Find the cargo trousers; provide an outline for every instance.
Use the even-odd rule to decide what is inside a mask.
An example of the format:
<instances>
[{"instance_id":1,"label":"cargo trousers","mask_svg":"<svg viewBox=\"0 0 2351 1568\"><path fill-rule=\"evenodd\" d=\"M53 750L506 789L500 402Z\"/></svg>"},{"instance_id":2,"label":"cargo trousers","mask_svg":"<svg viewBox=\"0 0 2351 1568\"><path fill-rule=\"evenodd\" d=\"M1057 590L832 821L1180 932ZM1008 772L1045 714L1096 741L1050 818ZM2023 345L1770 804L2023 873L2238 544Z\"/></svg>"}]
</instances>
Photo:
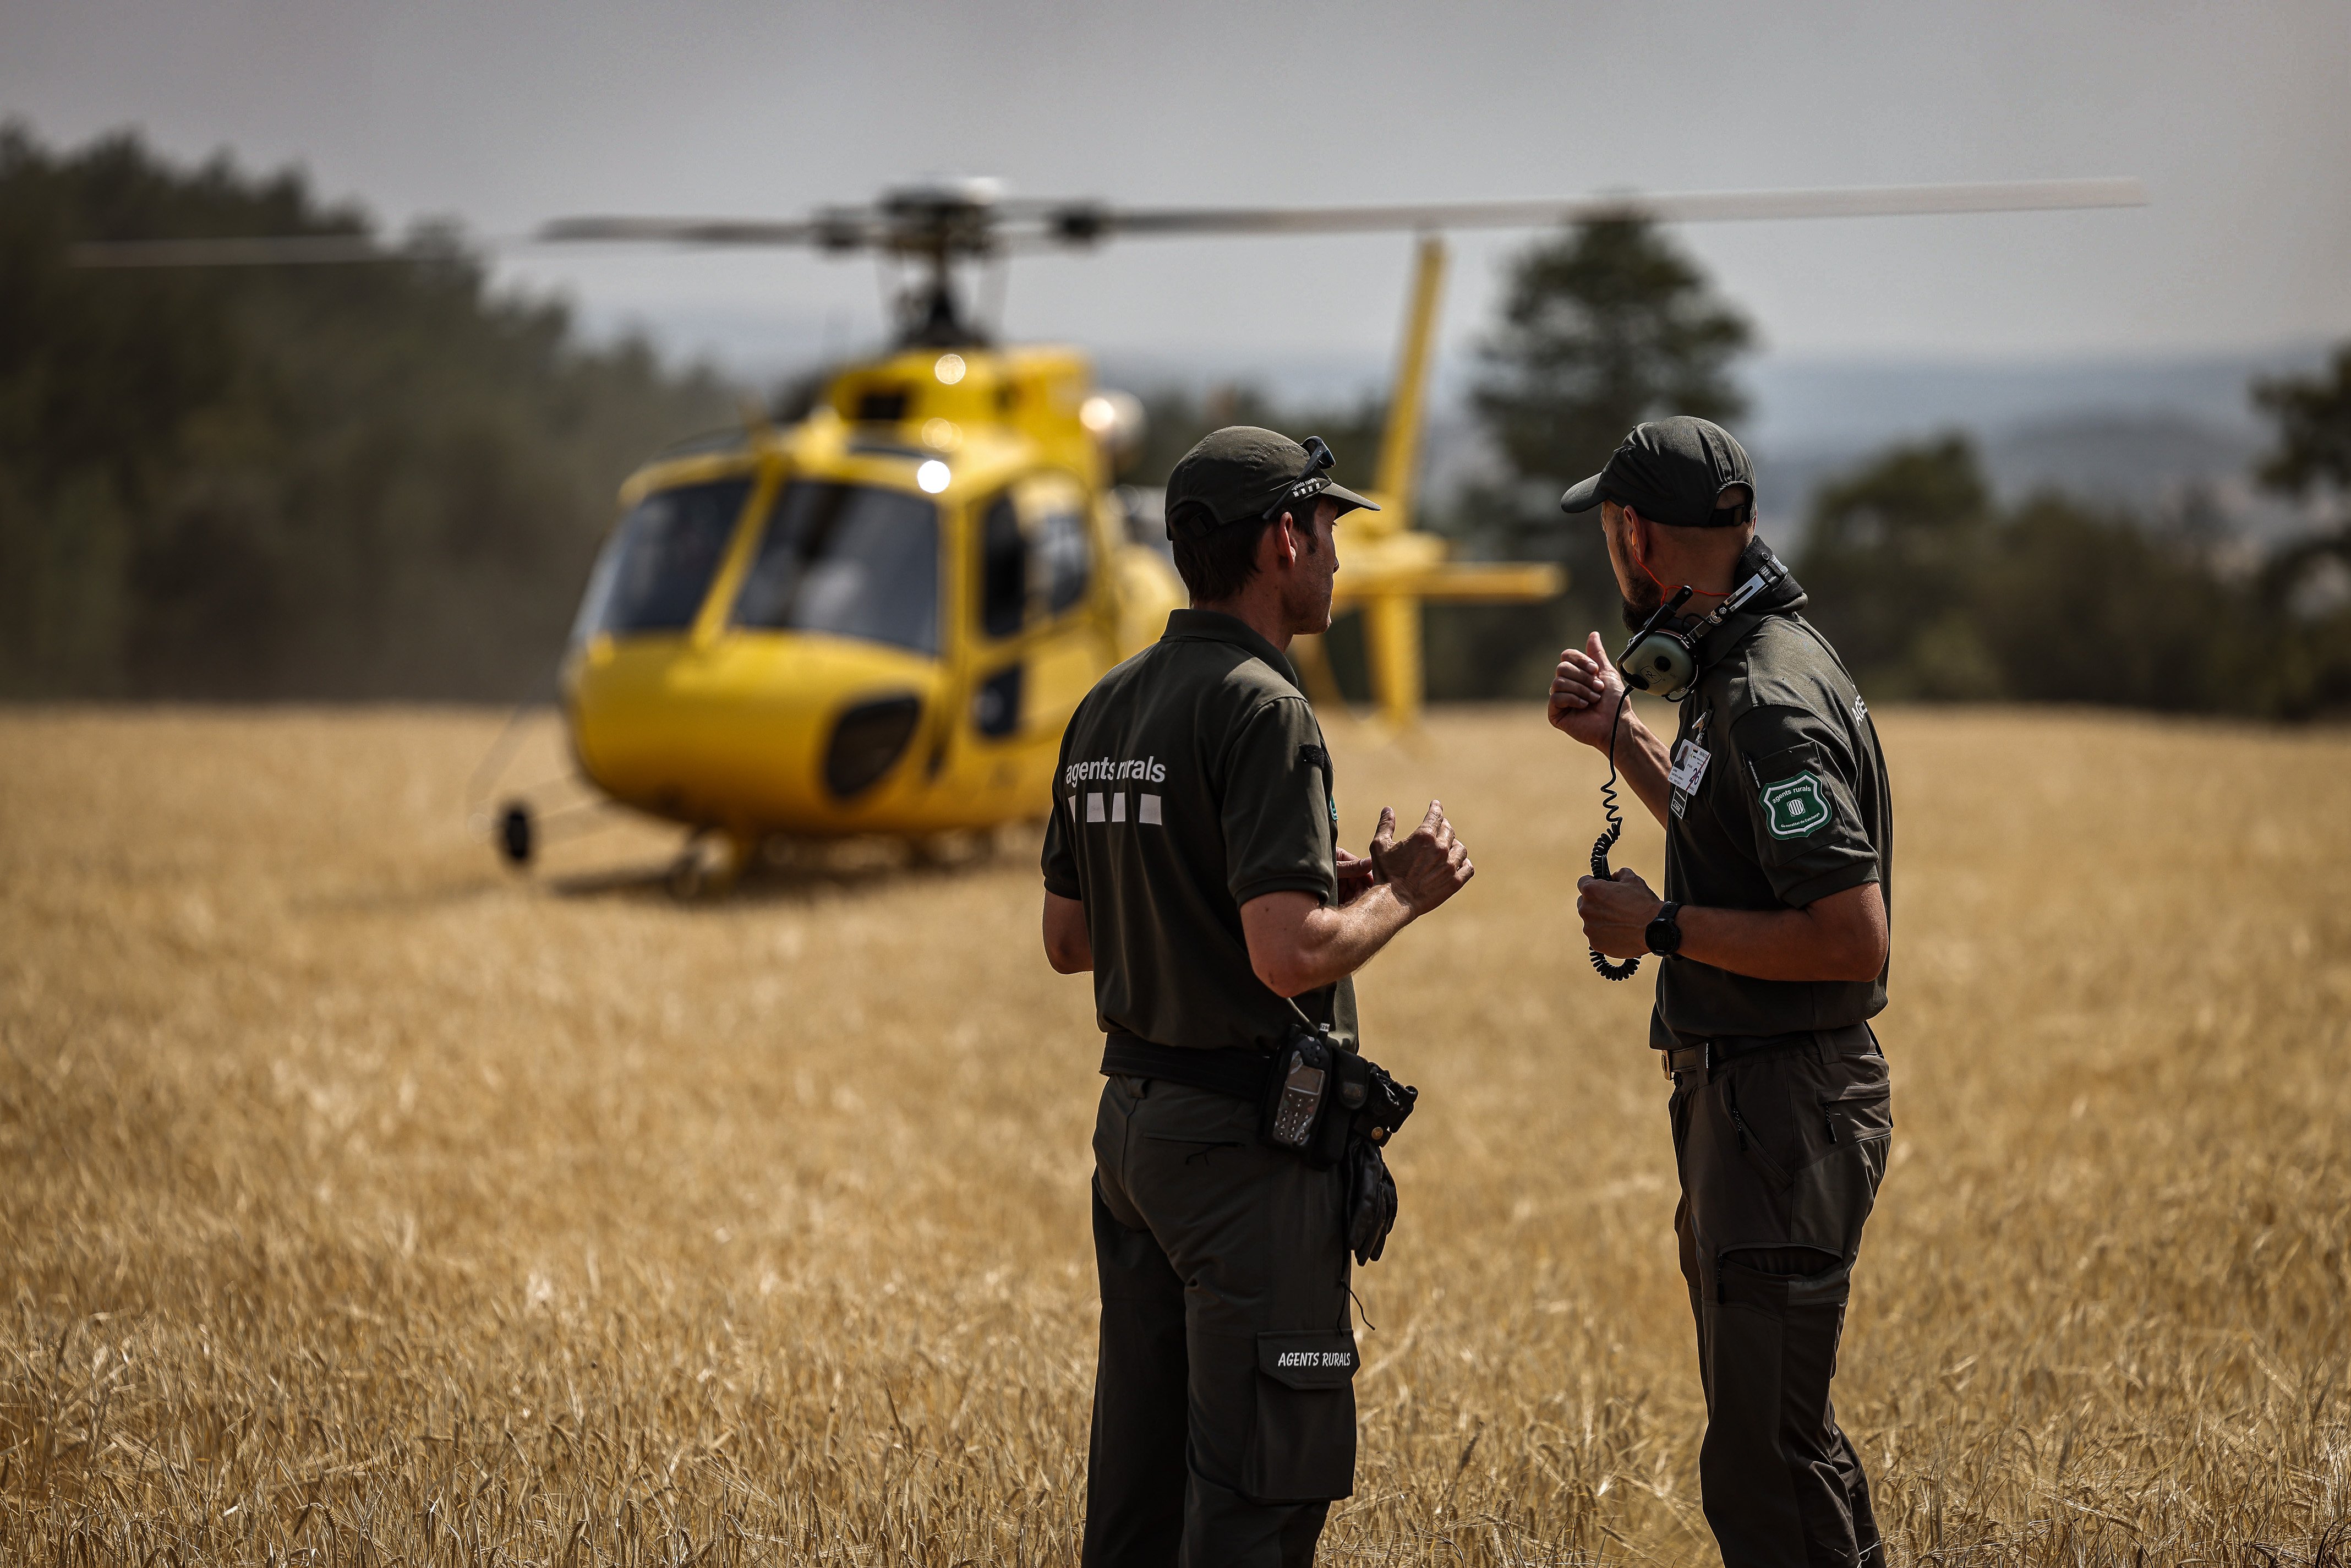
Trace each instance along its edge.
<instances>
[{"instance_id":1,"label":"cargo trousers","mask_svg":"<svg viewBox=\"0 0 2351 1568\"><path fill-rule=\"evenodd\" d=\"M1708 1420L1699 1458L1703 1508L1728 1568L1813 1568L1880 1563L1878 1534L1862 1460L1836 1421L1830 1396L1854 1264L1886 1166L1892 1131L1887 1065L1865 1025L1677 1073L1669 1106L1681 1193L1675 1226L1692 1307Z\"/></svg>"},{"instance_id":2,"label":"cargo trousers","mask_svg":"<svg viewBox=\"0 0 2351 1568\"><path fill-rule=\"evenodd\" d=\"M1113 1076L1104 1084L1095 1133L1092 1220L1102 1303L1082 1556L1086 1568L1303 1568L1311 1563L1331 1500L1352 1492L1355 1448L1354 1346L1343 1233L1343 1176L1259 1142L1258 1104L1165 1081Z\"/></svg>"}]
</instances>

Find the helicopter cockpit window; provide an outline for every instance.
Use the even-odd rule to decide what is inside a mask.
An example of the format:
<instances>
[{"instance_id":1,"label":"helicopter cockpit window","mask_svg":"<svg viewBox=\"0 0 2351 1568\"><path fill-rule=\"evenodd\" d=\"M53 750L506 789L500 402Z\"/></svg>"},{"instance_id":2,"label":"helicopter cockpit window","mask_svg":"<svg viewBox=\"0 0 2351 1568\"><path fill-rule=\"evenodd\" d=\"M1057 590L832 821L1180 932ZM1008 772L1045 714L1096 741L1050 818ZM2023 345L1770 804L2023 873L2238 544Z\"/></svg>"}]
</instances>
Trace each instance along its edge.
<instances>
[{"instance_id":1,"label":"helicopter cockpit window","mask_svg":"<svg viewBox=\"0 0 2351 1568\"><path fill-rule=\"evenodd\" d=\"M573 631L575 643L597 636L683 631L693 623L717 569L752 484L744 477L676 486L647 495L621 521L598 560Z\"/></svg>"},{"instance_id":2,"label":"helicopter cockpit window","mask_svg":"<svg viewBox=\"0 0 2351 1568\"><path fill-rule=\"evenodd\" d=\"M1030 622L1059 615L1082 601L1092 577L1092 542L1086 517L1087 494L1073 480L1049 474L1025 480L987 505L981 525L980 622L987 635L1000 637L1015 633Z\"/></svg>"},{"instance_id":3,"label":"helicopter cockpit window","mask_svg":"<svg viewBox=\"0 0 2351 1568\"><path fill-rule=\"evenodd\" d=\"M926 653L937 652L938 514L933 502L901 491L836 482L794 480L779 493L735 605L734 624L747 629L807 631L888 643Z\"/></svg>"}]
</instances>

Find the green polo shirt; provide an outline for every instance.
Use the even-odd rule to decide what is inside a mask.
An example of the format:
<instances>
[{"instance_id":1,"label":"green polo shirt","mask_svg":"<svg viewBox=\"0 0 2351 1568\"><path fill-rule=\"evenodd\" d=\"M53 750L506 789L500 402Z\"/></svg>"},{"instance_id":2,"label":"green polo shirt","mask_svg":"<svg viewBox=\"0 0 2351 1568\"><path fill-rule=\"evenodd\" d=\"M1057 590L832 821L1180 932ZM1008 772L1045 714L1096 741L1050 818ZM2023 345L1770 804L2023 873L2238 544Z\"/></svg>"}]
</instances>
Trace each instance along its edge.
<instances>
[{"instance_id":1,"label":"green polo shirt","mask_svg":"<svg viewBox=\"0 0 2351 1568\"><path fill-rule=\"evenodd\" d=\"M1303 1013L1350 1048L1355 1041L1355 1010L1351 979L1286 1001L1259 980L1249 963L1239 907L1275 891L1304 891L1327 905L1336 899L1336 821L1330 761L1321 728L1285 655L1240 620L1212 612L1176 610L1159 643L1106 674L1079 706L1065 733L1041 863L1047 890L1085 904L1100 1027L1171 1047L1275 1049Z\"/></svg>"},{"instance_id":2,"label":"green polo shirt","mask_svg":"<svg viewBox=\"0 0 2351 1568\"><path fill-rule=\"evenodd\" d=\"M1892 915L1893 814L1887 768L1865 704L1825 637L1799 613L1806 596L1787 578L1746 612L1729 619L1701 644L1702 673L1681 707L1673 761L1663 897L1694 906L1753 910L1802 907L1825 896L1875 881ZM1876 1016L1886 1004L1886 971L1869 981L1792 982L1754 979L1676 955L1660 964L1650 1042L1658 1048L1720 1035L1768 1035L1847 1027Z\"/></svg>"}]
</instances>

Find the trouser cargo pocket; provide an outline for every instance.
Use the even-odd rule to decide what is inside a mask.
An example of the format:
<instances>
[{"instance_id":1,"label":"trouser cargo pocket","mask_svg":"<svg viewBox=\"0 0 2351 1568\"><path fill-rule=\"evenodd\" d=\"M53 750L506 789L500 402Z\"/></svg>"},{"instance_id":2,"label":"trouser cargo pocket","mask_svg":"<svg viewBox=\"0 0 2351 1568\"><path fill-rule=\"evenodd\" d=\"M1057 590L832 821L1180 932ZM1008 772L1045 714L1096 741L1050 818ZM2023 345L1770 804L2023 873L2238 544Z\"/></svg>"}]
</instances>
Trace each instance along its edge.
<instances>
[{"instance_id":1,"label":"trouser cargo pocket","mask_svg":"<svg viewBox=\"0 0 2351 1568\"><path fill-rule=\"evenodd\" d=\"M1258 1334L1257 1409L1241 1490L1259 1501L1308 1501L1342 1498L1352 1493L1355 1452L1355 1404L1352 1383L1359 1360L1352 1332L1341 1331L1272 1331Z\"/></svg>"},{"instance_id":2,"label":"trouser cargo pocket","mask_svg":"<svg viewBox=\"0 0 2351 1568\"><path fill-rule=\"evenodd\" d=\"M1851 1260L1855 1256L1886 1170L1893 1129L1888 1088L1882 1079L1851 1085L1820 1096L1818 1131L1826 1141L1816 1158L1799 1172L1791 1196L1790 1239Z\"/></svg>"}]
</instances>

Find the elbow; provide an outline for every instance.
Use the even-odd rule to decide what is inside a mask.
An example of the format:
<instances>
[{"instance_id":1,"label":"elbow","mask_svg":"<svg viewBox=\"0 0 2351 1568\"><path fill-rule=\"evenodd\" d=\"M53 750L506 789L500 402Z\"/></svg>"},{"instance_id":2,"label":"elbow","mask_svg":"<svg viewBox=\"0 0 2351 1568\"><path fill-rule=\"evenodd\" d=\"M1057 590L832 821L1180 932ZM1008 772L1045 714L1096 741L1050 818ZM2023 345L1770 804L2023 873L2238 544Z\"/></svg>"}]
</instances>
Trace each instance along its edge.
<instances>
[{"instance_id":1,"label":"elbow","mask_svg":"<svg viewBox=\"0 0 2351 1568\"><path fill-rule=\"evenodd\" d=\"M1050 967L1057 973L1064 975L1086 972L1092 968L1091 953L1071 943L1048 940L1044 947Z\"/></svg>"},{"instance_id":2,"label":"elbow","mask_svg":"<svg viewBox=\"0 0 2351 1568\"><path fill-rule=\"evenodd\" d=\"M1861 936L1847 944L1837 967L1838 972L1830 977L1837 980L1857 982L1873 982L1884 972L1888 959L1890 945L1887 935L1883 930Z\"/></svg>"},{"instance_id":3,"label":"elbow","mask_svg":"<svg viewBox=\"0 0 2351 1568\"><path fill-rule=\"evenodd\" d=\"M1252 956L1252 968L1259 981L1279 997L1290 998L1315 988L1317 981L1306 966L1291 956Z\"/></svg>"}]
</instances>

